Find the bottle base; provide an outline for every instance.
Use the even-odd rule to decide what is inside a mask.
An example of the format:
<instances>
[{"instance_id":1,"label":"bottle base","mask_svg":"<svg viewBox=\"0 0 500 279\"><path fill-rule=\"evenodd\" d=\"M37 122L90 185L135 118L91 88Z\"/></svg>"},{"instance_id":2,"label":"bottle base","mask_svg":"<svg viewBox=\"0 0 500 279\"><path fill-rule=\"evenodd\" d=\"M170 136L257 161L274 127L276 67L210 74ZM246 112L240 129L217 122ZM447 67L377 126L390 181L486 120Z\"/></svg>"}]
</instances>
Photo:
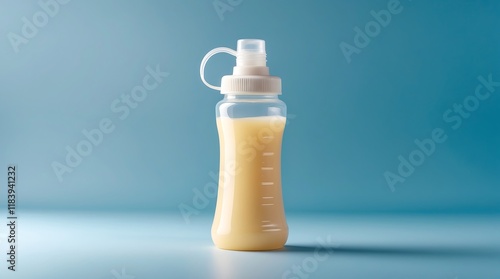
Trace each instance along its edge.
<instances>
[{"instance_id":1,"label":"bottle base","mask_svg":"<svg viewBox=\"0 0 500 279\"><path fill-rule=\"evenodd\" d=\"M281 246L276 248L255 249L243 249L232 247L220 247L216 245L217 248L222 250L233 251L245 251L250 252L269 251L273 251L280 250L284 248L284 245Z\"/></svg>"},{"instance_id":2,"label":"bottle base","mask_svg":"<svg viewBox=\"0 0 500 279\"><path fill-rule=\"evenodd\" d=\"M217 248L225 250L246 251L263 251L278 250L283 248L287 240L288 236L288 231L280 231L282 232L268 233L261 234L263 233L240 235L212 235L212 239L214 243Z\"/></svg>"}]
</instances>

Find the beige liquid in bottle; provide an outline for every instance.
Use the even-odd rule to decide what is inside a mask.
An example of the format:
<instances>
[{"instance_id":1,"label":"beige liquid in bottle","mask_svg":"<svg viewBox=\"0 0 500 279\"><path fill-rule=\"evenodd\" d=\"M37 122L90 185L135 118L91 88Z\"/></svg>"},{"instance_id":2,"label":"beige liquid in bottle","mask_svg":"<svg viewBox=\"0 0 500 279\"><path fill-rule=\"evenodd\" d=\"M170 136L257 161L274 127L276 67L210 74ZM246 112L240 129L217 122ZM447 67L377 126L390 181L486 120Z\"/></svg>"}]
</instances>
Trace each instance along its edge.
<instances>
[{"instance_id":1,"label":"beige liquid in bottle","mask_svg":"<svg viewBox=\"0 0 500 279\"><path fill-rule=\"evenodd\" d=\"M237 118L217 117L217 124L219 135L221 156L220 161L220 173L218 195L215 215L212 227L212 239L218 248L233 250L267 250L278 249L284 246L288 236L288 227L286 222L282 197L281 182L281 144L286 118L281 116L264 116L260 117Z\"/></svg>"}]
</instances>

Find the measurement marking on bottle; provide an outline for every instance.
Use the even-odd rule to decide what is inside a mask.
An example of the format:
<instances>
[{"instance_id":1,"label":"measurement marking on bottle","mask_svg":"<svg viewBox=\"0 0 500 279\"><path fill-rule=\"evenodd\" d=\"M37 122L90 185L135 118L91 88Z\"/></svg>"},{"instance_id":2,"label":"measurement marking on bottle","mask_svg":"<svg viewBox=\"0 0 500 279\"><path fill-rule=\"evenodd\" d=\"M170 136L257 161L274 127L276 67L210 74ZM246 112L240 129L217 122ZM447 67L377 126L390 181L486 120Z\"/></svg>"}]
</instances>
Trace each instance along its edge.
<instances>
[{"instance_id":1,"label":"measurement marking on bottle","mask_svg":"<svg viewBox=\"0 0 500 279\"><path fill-rule=\"evenodd\" d=\"M274 227L277 225L273 224L269 224L267 225L263 225L260 227Z\"/></svg>"},{"instance_id":2,"label":"measurement marking on bottle","mask_svg":"<svg viewBox=\"0 0 500 279\"><path fill-rule=\"evenodd\" d=\"M263 156L273 156L274 154L274 152L265 152L264 151Z\"/></svg>"},{"instance_id":3,"label":"measurement marking on bottle","mask_svg":"<svg viewBox=\"0 0 500 279\"><path fill-rule=\"evenodd\" d=\"M274 185L274 182L262 182L261 185L264 186L269 186Z\"/></svg>"},{"instance_id":4,"label":"measurement marking on bottle","mask_svg":"<svg viewBox=\"0 0 500 279\"><path fill-rule=\"evenodd\" d=\"M274 229L266 229L261 231L270 231L268 232L275 231L281 231L281 229L276 228Z\"/></svg>"},{"instance_id":5,"label":"measurement marking on bottle","mask_svg":"<svg viewBox=\"0 0 500 279\"><path fill-rule=\"evenodd\" d=\"M270 171L274 170L274 168L272 167L262 167L261 170Z\"/></svg>"},{"instance_id":6,"label":"measurement marking on bottle","mask_svg":"<svg viewBox=\"0 0 500 279\"><path fill-rule=\"evenodd\" d=\"M264 220L260 222L266 223L269 223L271 221L269 220Z\"/></svg>"},{"instance_id":7,"label":"measurement marking on bottle","mask_svg":"<svg viewBox=\"0 0 500 279\"><path fill-rule=\"evenodd\" d=\"M272 199L275 197L268 196L266 196L261 198L265 199Z\"/></svg>"},{"instance_id":8,"label":"measurement marking on bottle","mask_svg":"<svg viewBox=\"0 0 500 279\"><path fill-rule=\"evenodd\" d=\"M266 204L260 204L263 206L272 206L275 204L268 203Z\"/></svg>"},{"instance_id":9,"label":"measurement marking on bottle","mask_svg":"<svg viewBox=\"0 0 500 279\"><path fill-rule=\"evenodd\" d=\"M261 138L266 139L274 139L274 136L270 135L272 136L264 136Z\"/></svg>"}]
</instances>

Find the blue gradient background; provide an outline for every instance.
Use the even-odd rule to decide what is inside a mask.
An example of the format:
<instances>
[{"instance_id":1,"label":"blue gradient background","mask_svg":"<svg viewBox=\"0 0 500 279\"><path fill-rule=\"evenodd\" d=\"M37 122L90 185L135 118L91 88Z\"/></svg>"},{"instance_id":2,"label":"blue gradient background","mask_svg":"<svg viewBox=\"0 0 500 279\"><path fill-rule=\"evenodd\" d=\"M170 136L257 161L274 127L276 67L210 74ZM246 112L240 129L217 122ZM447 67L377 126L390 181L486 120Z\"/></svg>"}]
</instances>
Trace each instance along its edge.
<instances>
[{"instance_id":1,"label":"blue gradient background","mask_svg":"<svg viewBox=\"0 0 500 279\"><path fill-rule=\"evenodd\" d=\"M213 181L210 173L218 173L219 152L214 107L223 96L203 86L199 76L200 59L210 50L218 46L236 47L237 38L260 38L266 40L270 72L283 78L283 100L287 103L290 116L283 141L283 191L291 232L289 243L310 243L289 254L265 254L264 258L281 263L276 276L314 250L314 239L338 231L337 240L346 247L332 268L341 265L343 278L372 276L379 267L381 278L419 278L422 265L430 268L426 278L493 278L499 271L489 253L478 255L471 266L468 256L446 254L446 241L453 234L453 245L497 247L500 207L500 87L455 131L443 119L444 112L474 93L480 75L500 82L500 1L401 0L402 12L392 16L391 23L348 63L338 45L343 41L353 45L354 29L374 20L369 11L386 9L388 1L326 1L245 0L219 18L211 0L133 1L70 1L16 53L7 38L10 31L20 35L24 16L30 19L40 8L37 1L0 1L0 164L0 207L6 209L6 165L13 163L18 165L18 208L27 215L20 227L23 271L17 278L68 278L111 278L109 269L124 266L140 278L155 278L155 274L169 269L201 278L213 261L225 262L218 272L225 272L228 256L241 255L228 269L249 271L264 260L256 254L227 254L213 248L208 234L216 199L212 198L191 218L192 227L185 223L178 209L181 204L193 206L194 193ZM399 155L406 157L416 147L413 140L429 138L434 128L442 128L449 137L392 193L383 175L385 171L397 172ZM60 183L51 166L54 161L64 163L67 145L73 148L84 138L81 131L95 129L103 118L111 118L116 128ZM141 84L149 66L171 73L124 121L110 109L111 102ZM207 80L218 84L222 75L231 73L234 57L219 54L207 66ZM368 213L425 214L408 232L405 216L385 224L384 218L364 220ZM489 218L446 221L439 216L472 214L490 214ZM355 213L362 219L330 219L316 212L331 214ZM415 249L411 244L445 250L445 254ZM438 218L431 224L449 227L425 227L429 212ZM296 214L312 212L315 217L299 219ZM60 274L52 269L53 260L61 263ZM329 275L325 263L317 275ZM134 214L154 214L143 220ZM194 270L197 259L205 267ZM2 228L0 246L5 244Z\"/></svg>"},{"instance_id":2,"label":"blue gradient background","mask_svg":"<svg viewBox=\"0 0 500 279\"><path fill-rule=\"evenodd\" d=\"M20 170L22 207L37 209L147 210L168 209L177 210L178 204L191 202L194 188L202 189L211 179L208 173L218 171L218 144L213 107L222 96L202 85L198 74L199 64L204 54L214 47L225 46L234 48L238 38L261 38L267 41L269 70L283 79L284 99L295 118L289 120L283 145L283 177L286 208L291 211L383 212L491 212L500 210L500 110L499 89L454 132L442 117L443 112L474 92L478 76L492 74L494 80L500 80L500 37L494 32L500 25L498 1L450 1L402 1L403 12L393 16L390 23L348 64L339 47L341 41L353 44L354 26L362 27L373 18L369 12L387 8L387 1L245 1L224 14L221 21L210 1L72 1L60 7L60 11L16 54L7 37L8 32L21 33L23 15L30 18L39 8L36 1L2 1L0 12L0 129L1 164L17 163ZM415 147L413 140L427 138L435 127L442 127L450 137L392 194L383 176L384 171L396 172L399 155L407 156ZM83 137L81 130L96 128L103 117L112 119L117 128L60 183L51 167L53 161L64 162L67 144L74 148ZM171 75L122 121L110 109L111 102L141 83L148 65L168 71ZM207 67L207 80L217 84L221 75L231 73L233 57L221 55L212 59ZM212 200L206 212L211 215L214 204Z\"/></svg>"}]
</instances>

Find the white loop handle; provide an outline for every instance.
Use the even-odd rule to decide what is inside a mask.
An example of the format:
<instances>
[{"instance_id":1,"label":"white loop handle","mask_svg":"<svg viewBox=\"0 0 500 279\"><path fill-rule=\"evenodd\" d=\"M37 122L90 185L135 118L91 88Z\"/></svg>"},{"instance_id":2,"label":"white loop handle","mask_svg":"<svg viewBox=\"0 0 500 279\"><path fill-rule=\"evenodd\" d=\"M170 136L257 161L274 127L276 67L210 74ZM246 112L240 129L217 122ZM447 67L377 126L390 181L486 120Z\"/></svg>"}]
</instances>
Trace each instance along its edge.
<instances>
[{"instance_id":1,"label":"white loop handle","mask_svg":"<svg viewBox=\"0 0 500 279\"><path fill-rule=\"evenodd\" d=\"M208 87L215 90L221 90L221 87L210 84L205 80L204 73L205 66L208 60L214 55L218 53L227 53L236 57L238 53L234 50L229 48L224 47L220 47L212 50L206 54L202 60L200 67L200 76L203 83Z\"/></svg>"}]
</instances>

